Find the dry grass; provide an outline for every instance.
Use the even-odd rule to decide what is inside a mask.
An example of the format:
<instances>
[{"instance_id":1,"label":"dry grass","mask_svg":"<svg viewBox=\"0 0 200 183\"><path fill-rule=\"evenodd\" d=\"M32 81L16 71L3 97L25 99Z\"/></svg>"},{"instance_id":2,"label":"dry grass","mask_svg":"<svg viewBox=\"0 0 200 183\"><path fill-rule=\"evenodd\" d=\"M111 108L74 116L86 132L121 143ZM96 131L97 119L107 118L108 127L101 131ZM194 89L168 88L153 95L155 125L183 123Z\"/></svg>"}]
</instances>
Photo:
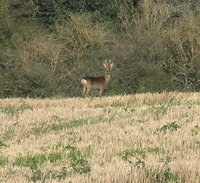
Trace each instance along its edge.
<instances>
[{"instance_id":1,"label":"dry grass","mask_svg":"<svg viewBox=\"0 0 200 183\"><path fill-rule=\"evenodd\" d=\"M158 182L162 183L175 182L196 183L200 182L200 93L164 93L160 94L144 94L128 96L122 96L84 99L80 98L62 99L0 99L0 182L47 182L98 183L102 182L107 183L144 183Z\"/></svg>"}]
</instances>

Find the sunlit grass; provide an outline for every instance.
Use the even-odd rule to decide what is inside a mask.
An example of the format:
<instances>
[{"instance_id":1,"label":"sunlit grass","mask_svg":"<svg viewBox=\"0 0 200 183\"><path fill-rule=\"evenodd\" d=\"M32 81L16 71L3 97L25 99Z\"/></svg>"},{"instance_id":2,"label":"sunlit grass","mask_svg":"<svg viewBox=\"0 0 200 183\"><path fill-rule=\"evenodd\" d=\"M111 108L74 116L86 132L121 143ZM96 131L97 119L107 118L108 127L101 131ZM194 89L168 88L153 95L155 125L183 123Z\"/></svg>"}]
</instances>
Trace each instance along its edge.
<instances>
[{"instance_id":1,"label":"sunlit grass","mask_svg":"<svg viewBox=\"0 0 200 183\"><path fill-rule=\"evenodd\" d=\"M200 147L200 93L173 93L149 94L95 98L43 99L0 99L0 106L0 182L28 182L78 182L107 182L105 183L116 182L124 183L157 182L161 183L176 182L192 183L200 181L200 161L199 157Z\"/></svg>"}]
</instances>

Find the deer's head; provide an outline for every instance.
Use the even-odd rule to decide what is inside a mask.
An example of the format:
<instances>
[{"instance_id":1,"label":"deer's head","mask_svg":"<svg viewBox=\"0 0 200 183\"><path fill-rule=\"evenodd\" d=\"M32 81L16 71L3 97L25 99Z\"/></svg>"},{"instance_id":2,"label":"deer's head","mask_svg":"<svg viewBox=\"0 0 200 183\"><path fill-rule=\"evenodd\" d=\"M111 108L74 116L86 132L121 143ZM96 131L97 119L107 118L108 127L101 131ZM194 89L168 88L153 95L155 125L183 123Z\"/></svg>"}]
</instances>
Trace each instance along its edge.
<instances>
[{"instance_id":1,"label":"deer's head","mask_svg":"<svg viewBox=\"0 0 200 183\"><path fill-rule=\"evenodd\" d=\"M111 59L109 60L105 59L105 60L103 64L106 71L111 71L112 68L114 64Z\"/></svg>"}]
</instances>

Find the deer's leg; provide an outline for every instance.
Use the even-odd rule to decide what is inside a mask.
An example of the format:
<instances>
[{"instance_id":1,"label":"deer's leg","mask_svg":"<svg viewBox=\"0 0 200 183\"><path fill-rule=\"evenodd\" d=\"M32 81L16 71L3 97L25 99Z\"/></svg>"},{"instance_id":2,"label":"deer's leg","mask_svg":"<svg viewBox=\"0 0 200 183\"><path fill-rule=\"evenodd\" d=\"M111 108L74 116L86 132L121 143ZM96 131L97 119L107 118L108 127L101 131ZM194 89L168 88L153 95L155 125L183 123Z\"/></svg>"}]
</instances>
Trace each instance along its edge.
<instances>
[{"instance_id":1,"label":"deer's leg","mask_svg":"<svg viewBox=\"0 0 200 183\"><path fill-rule=\"evenodd\" d=\"M86 90L87 90L86 86L83 85L83 89L82 96L85 97Z\"/></svg>"},{"instance_id":2,"label":"deer's leg","mask_svg":"<svg viewBox=\"0 0 200 183\"><path fill-rule=\"evenodd\" d=\"M101 97L104 91L104 89L102 87L99 91L99 96Z\"/></svg>"},{"instance_id":3,"label":"deer's leg","mask_svg":"<svg viewBox=\"0 0 200 183\"><path fill-rule=\"evenodd\" d=\"M87 97L90 91L90 88L86 88L85 95L85 97Z\"/></svg>"}]
</instances>

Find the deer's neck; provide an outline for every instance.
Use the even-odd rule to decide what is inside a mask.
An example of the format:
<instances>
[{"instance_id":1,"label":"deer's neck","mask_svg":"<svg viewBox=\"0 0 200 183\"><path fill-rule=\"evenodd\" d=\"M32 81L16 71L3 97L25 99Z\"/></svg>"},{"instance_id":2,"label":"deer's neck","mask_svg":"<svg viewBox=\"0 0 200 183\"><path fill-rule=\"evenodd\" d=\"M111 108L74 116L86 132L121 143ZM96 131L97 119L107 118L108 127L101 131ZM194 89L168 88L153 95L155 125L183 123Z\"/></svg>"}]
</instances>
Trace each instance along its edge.
<instances>
[{"instance_id":1,"label":"deer's neck","mask_svg":"<svg viewBox=\"0 0 200 183\"><path fill-rule=\"evenodd\" d=\"M105 78L107 83L110 79L111 75L110 73L106 73Z\"/></svg>"}]
</instances>

